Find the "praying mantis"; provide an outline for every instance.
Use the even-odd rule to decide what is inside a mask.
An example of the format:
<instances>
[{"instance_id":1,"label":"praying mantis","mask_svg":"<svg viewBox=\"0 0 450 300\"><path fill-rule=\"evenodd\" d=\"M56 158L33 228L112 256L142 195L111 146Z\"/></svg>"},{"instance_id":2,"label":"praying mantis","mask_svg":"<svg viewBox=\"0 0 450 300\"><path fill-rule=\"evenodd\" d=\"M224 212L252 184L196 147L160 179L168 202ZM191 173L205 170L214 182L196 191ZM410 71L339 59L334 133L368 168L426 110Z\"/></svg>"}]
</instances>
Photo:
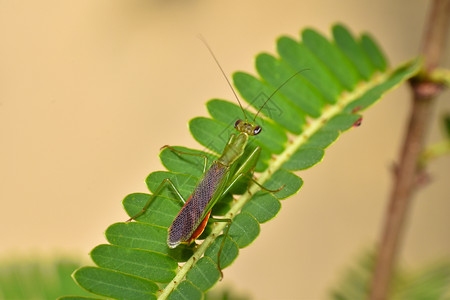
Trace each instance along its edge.
<instances>
[{"instance_id":1,"label":"praying mantis","mask_svg":"<svg viewBox=\"0 0 450 300\"><path fill-rule=\"evenodd\" d=\"M230 87L244 115L244 120L239 119L233 124L238 134L231 134L220 157L207 168L208 160L206 155L184 152L167 145L160 149L167 148L178 154L198 156L204 158L203 174L189 198L185 200L171 179L167 178L162 181L140 212L130 218L127 222L134 220L145 213L154 199L160 194L163 189L167 186L173 190L176 196L183 206L168 229L167 244L169 248L174 248L181 244L191 244L201 235L210 219L216 222L227 222L228 226L224 233L227 235L232 219L210 217L212 209L218 201L231 191L242 178L246 176L259 185L252 175L260 154L261 149L258 145L251 153L244 155L250 136L255 136L261 133L262 127L254 123L256 118L268 101L291 79L304 70L298 71L281 84L265 101L256 114L252 121L248 120L240 100L211 49L207 43L203 40ZM218 253L217 265L220 272L223 277L220 265L220 256L225 239L224 238ZM280 191L284 186L276 190L269 190L260 185L263 190L273 193Z\"/></svg>"}]
</instances>

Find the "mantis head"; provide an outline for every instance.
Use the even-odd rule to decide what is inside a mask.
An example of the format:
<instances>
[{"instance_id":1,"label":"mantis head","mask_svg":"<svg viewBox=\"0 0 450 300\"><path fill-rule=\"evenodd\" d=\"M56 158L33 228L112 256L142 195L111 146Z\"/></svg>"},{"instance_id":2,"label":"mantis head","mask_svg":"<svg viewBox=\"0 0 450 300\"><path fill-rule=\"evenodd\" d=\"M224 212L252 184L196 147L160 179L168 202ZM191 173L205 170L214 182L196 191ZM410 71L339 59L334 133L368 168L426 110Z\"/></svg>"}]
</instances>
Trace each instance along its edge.
<instances>
[{"instance_id":1,"label":"mantis head","mask_svg":"<svg viewBox=\"0 0 450 300\"><path fill-rule=\"evenodd\" d=\"M252 136L257 135L261 132L262 129L263 128L258 125L255 125L254 123L246 121L238 120L237 119L234 126L237 131L242 132Z\"/></svg>"}]
</instances>

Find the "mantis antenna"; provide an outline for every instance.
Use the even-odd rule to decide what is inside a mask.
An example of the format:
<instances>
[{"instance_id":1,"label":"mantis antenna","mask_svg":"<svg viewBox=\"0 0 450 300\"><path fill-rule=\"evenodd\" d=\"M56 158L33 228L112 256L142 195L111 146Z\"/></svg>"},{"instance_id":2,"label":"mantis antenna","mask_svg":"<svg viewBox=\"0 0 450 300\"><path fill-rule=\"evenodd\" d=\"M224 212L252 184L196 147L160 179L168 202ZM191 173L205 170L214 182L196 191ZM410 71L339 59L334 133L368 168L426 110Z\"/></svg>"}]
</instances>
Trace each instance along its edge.
<instances>
[{"instance_id":1,"label":"mantis antenna","mask_svg":"<svg viewBox=\"0 0 450 300\"><path fill-rule=\"evenodd\" d=\"M205 45L215 61L224 77L226 80L236 99L243 113L246 120L247 120L247 117L242 105L236 92L230 82L224 71L214 53L205 39L202 35L199 35L198 37L204 44Z\"/></svg>"},{"instance_id":2,"label":"mantis antenna","mask_svg":"<svg viewBox=\"0 0 450 300\"><path fill-rule=\"evenodd\" d=\"M255 122L257 116L261 111L266 104L281 88L293 78L296 76L300 73L304 71L308 70L310 69L301 69L292 75L286 80L277 88L276 88L263 104L259 109L255 115L253 122Z\"/></svg>"},{"instance_id":3,"label":"mantis antenna","mask_svg":"<svg viewBox=\"0 0 450 300\"><path fill-rule=\"evenodd\" d=\"M210 53L218 66L222 74L226 80L236 99L244 115L246 121L248 121L247 118L245 111L234 88L233 87L230 82L219 62L214 53L205 39L202 35L198 35L198 37L204 44L207 48ZM267 103L281 88L293 78L299 74L304 71L308 70L310 69L301 69L292 75L286 80L277 88L276 88L263 104L256 113L252 123L254 123L258 115Z\"/></svg>"}]
</instances>

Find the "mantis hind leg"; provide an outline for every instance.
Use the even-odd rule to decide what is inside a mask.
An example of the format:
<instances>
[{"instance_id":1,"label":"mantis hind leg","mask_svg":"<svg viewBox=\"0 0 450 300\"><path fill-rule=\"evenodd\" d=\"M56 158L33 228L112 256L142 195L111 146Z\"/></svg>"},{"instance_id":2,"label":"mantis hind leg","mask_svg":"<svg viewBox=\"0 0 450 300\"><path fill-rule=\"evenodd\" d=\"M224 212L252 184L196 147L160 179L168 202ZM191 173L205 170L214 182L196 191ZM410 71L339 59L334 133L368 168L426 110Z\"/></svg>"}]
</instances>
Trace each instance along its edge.
<instances>
[{"instance_id":1,"label":"mantis hind leg","mask_svg":"<svg viewBox=\"0 0 450 300\"><path fill-rule=\"evenodd\" d=\"M259 183L252 177L250 177L251 182L252 181L257 185L263 190L269 193L276 193L282 190L286 185L284 184L280 187L278 189L272 190L265 187Z\"/></svg>"},{"instance_id":2,"label":"mantis hind leg","mask_svg":"<svg viewBox=\"0 0 450 300\"><path fill-rule=\"evenodd\" d=\"M141 211L126 221L127 222L129 222L139 217L145 213L148 209L153 200L160 194L163 188L167 185L172 188L175 193L177 197L183 204L187 202L185 200L182 196L170 178L165 178L161 183L150 198L146 203Z\"/></svg>"},{"instance_id":3,"label":"mantis hind leg","mask_svg":"<svg viewBox=\"0 0 450 300\"><path fill-rule=\"evenodd\" d=\"M222 219L212 217L209 219L213 222L224 222L229 223L225 226L227 226L226 230L224 232L222 241L217 255L217 267L220 273L220 281L223 277L223 274L220 262L220 258L225 244L226 238L227 240L229 230L231 226L232 220L227 218L220 218Z\"/></svg>"}]
</instances>

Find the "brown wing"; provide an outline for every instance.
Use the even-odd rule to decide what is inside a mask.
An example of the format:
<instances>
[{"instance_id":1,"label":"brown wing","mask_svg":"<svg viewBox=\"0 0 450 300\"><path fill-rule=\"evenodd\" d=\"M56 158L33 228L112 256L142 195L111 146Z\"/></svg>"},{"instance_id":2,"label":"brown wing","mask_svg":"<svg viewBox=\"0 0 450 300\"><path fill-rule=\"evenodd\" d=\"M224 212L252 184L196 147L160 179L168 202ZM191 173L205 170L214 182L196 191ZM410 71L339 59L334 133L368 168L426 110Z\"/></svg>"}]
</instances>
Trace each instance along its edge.
<instances>
[{"instance_id":1,"label":"brown wing","mask_svg":"<svg viewBox=\"0 0 450 300\"><path fill-rule=\"evenodd\" d=\"M188 242L192 242L191 238L194 234L201 223L206 219L207 223L207 217L202 217L208 204L219 187L228 170L228 168L216 162L214 162L199 182L191 196L180 211L169 228L168 233L167 243L170 248L174 248L181 243ZM196 238L200 235L203 230L200 233Z\"/></svg>"}]
</instances>

